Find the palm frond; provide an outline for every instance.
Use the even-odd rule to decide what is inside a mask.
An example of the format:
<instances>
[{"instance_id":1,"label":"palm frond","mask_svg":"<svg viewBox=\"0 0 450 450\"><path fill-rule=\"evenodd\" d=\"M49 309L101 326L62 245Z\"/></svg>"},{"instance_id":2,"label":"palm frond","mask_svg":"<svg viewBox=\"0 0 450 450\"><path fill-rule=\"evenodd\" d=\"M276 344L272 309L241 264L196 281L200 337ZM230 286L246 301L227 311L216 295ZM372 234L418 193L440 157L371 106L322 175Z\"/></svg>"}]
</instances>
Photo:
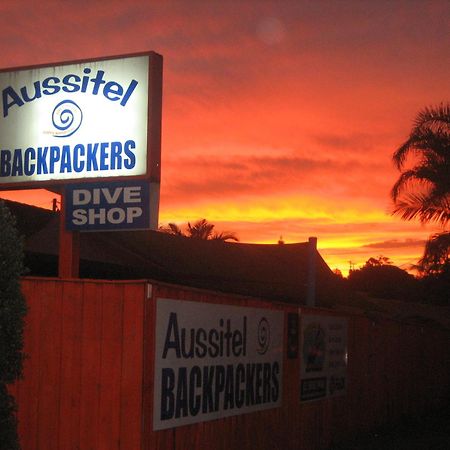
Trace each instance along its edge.
<instances>
[{"instance_id":1,"label":"palm frond","mask_svg":"<svg viewBox=\"0 0 450 450\"><path fill-rule=\"evenodd\" d=\"M435 234L430 237L425 246L424 255L419 261L418 265L420 270L423 272L432 273L439 272L445 265L449 264L450 238L450 232L446 231L444 232Z\"/></svg>"},{"instance_id":2,"label":"palm frond","mask_svg":"<svg viewBox=\"0 0 450 450\"><path fill-rule=\"evenodd\" d=\"M391 190L391 196L395 203L402 192L406 191L412 186L415 190L431 192L435 192L436 193L441 192L444 197L449 188L445 187L448 183L447 177L440 172L439 168L435 168L427 165L419 165L411 169L404 171L400 176L394 185Z\"/></svg>"},{"instance_id":3,"label":"palm frond","mask_svg":"<svg viewBox=\"0 0 450 450\"><path fill-rule=\"evenodd\" d=\"M433 159L448 160L450 151L450 133L446 130L435 130L425 129L412 132L408 139L395 151L392 157L394 163L398 170L402 169L408 156L413 155L417 156L423 160Z\"/></svg>"},{"instance_id":4,"label":"palm frond","mask_svg":"<svg viewBox=\"0 0 450 450\"><path fill-rule=\"evenodd\" d=\"M396 201L392 215L399 215L404 220L411 221L409 220L419 219L422 223L437 222L444 226L450 221L450 210L447 198L443 204L438 198L437 200L430 197L427 193L409 193Z\"/></svg>"},{"instance_id":5,"label":"palm frond","mask_svg":"<svg viewBox=\"0 0 450 450\"><path fill-rule=\"evenodd\" d=\"M239 241L238 237L233 233L224 231L226 232L215 233L211 236L211 240L217 240L225 242L226 241L231 240L237 242Z\"/></svg>"},{"instance_id":6,"label":"palm frond","mask_svg":"<svg viewBox=\"0 0 450 450\"><path fill-rule=\"evenodd\" d=\"M421 129L425 127L430 129L439 128L447 128L447 131L450 126L450 103L446 103L442 102L441 104L435 107L431 106L423 108L417 115L414 121L414 125L413 132Z\"/></svg>"},{"instance_id":7,"label":"palm frond","mask_svg":"<svg viewBox=\"0 0 450 450\"><path fill-rule=\"evenodd\" d=\"M209 239L211 236L215 225L210 223L205 219L200 219L192 225L189 222L187 232L189 236L193 238L204 239Z\"/></svg>"},{"instance_id":8,"label":"palm frond","mask_svg":"<svg viewBox=\"0 0 450 450\"><path fill-rule=\"evenodd\" d=\"M158 230L164 233L183 236L184 234L180 227L177 224L173 223L168 223L167 225L158 227Z\"/></svg>"}]
</instances>

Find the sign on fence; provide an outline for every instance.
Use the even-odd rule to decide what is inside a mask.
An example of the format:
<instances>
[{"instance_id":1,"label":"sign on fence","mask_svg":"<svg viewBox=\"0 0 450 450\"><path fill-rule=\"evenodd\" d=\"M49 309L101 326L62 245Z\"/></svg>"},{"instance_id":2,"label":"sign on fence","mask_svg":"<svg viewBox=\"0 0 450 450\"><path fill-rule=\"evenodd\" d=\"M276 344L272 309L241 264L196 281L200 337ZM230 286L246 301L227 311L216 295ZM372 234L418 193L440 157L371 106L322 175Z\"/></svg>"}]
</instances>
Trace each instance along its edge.
<instances>
[{"instance_id":1,"label":"sign on fence","mask_svg":"<svg viewBox=\"0 0 450 450\"><path fill-rule=\"evenodd\" d=\"M154 410L153 424L155 430L163 429L281 406L282 390L283 330L283 312L274 310L165 299L157 299L155 359Z\"/></svg>"},{"instance_id":2,"label":"sign on fence","mask_svg":"<svg viewBox=\"0 0 450 450\"><path fill-rule=\"evenodd\" d=\"M305 401L321 399L330 396L334 396L346 393L347 386L347 345L348 323L347 319L341 317L317 315L301 315L301 335L302 339L301 346L301 400Z\"/></svg>"}]
</instances>

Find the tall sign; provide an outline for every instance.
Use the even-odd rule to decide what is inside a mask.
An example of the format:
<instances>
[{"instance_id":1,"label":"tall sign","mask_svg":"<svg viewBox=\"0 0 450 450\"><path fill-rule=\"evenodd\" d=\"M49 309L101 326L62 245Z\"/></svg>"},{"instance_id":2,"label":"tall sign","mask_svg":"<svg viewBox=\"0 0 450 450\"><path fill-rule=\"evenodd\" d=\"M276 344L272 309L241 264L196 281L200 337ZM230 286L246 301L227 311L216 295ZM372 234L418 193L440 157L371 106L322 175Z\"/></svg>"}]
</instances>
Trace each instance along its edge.
<instances>
[{"instance_id":1,"label":"tall sign","mask_svg":"<svg viewBox=\"0 0 450 450\"><path fill-rule=\"evenodd\" d=\"M0 70L0 190L24 188L46 188L61 192L62 208L59 243L59 275L63 277L77 277L78 271L79 241L74 229L84 231L96 228L95 218L98 213L100 229L138 229L145 225L155 228L158 222L160 172L162 87L162 57L153 52L114 57L6 70ZM100 180L110 183L118 180L122 185L91 186L92 204L88 207L88 202L75 209L66 209L66 191L72 196L76 195L70 185ZM139 188L139 196L135 188L125 182L130 179L141 180L149 186ZM106 203L101 204L95 197L95 192L103 192ZM75 217L66 230L65 214ZM123 193L121 205L116 204L120 197ZM88 219L82 228L83 216ZM101 207L96 213L94 207Z\"/></svg>"},{"instance_id":2,"label":"tall sign","mask_svg":"<svg viewBox=\"0 0 450 450\"><path fill-rule=\"evenodd\" d=\"M48 187L52 185L103 178L141 177L159 183L162 70L162 57L151 51L150 53L64 64L0 71L0 89L2 97L0 115L0 189L24 187Z\"/></svg>"},{"instance_id":3,"label":"tall sign","mask_svg":"<svg viewBox=\"0 0 450 450\"><path fill-rule=\"evenodd\" d=\"M153 421L155 430L164 429L277 407L281 405L282 393L283 332L284 312L274 310L163 299L157 299L155 352L154 416Z\"/></svg>"}]
</instances>

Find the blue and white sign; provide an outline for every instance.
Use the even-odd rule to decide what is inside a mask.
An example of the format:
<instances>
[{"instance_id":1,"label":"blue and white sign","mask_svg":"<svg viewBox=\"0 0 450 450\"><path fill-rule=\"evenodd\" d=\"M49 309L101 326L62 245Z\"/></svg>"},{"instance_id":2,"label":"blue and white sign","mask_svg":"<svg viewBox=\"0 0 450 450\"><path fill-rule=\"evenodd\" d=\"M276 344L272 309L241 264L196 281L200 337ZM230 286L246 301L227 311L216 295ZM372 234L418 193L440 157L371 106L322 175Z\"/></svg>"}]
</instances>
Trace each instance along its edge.
<instances>
[{"instance_id":1,"label":"blue and white sign","mask_svg":"<svg viewBox=\"0 0 450 450\"><path fill-rule=\"evenodd\" d=\"M89 178L146 176L148 164L147 157L150 57L145 55L5 72L0 72L1 105L0 110L0 184L20 184L34 182L77 180Z\"/></svg>"},{"instance_id":2,"label":"blue and white sign","mask_svg":"<svg viewBox=\"0 0 450 450\"><path fill-rule=\"evenodd\" d=\"M275 310L167 299L157 299L153 424L155 430L164 429L236 415L279 407L282 401L284 312Z\"/></svg>"},{"instance_id":3,"label":"blue and white sign","mask_svg":"<svg viewBox=\"0 0 450 450\"><path fill-rule=\"evenodd\" d=\"M66 192L65 220L67 230L78 231L101 231L150 229L150 198L148 182L136 180L137 181L127 181L103 183L85 183L77 185L67 185Z\"/></svg>"}]
</instances>

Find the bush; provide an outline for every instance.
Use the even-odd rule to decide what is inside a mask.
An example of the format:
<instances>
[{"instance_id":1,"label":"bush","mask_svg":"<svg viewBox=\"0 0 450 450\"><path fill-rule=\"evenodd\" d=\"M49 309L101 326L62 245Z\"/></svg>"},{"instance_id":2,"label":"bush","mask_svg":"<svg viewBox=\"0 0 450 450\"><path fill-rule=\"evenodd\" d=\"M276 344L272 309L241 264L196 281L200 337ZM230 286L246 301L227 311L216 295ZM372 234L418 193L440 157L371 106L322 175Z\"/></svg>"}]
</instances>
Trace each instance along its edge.
<instances>
[{"instance_id":1,"label":"bush","mask_svg":"<svg viewBox=\"0 0 450 450\"><path fill-rule=\"evenodd\" d=\"M24 254L22 241L15 227L15 220L2 201L0 201L0 450L13 450L20 449L17 433L17 423L15 413L16 407L14 398L8 394L7 386L22 376L24 354L23 353L23 337L24 319L26 312L26 304L20 288L20 277L24 269L23 264Z\"/></svg>"}]
</instances>

